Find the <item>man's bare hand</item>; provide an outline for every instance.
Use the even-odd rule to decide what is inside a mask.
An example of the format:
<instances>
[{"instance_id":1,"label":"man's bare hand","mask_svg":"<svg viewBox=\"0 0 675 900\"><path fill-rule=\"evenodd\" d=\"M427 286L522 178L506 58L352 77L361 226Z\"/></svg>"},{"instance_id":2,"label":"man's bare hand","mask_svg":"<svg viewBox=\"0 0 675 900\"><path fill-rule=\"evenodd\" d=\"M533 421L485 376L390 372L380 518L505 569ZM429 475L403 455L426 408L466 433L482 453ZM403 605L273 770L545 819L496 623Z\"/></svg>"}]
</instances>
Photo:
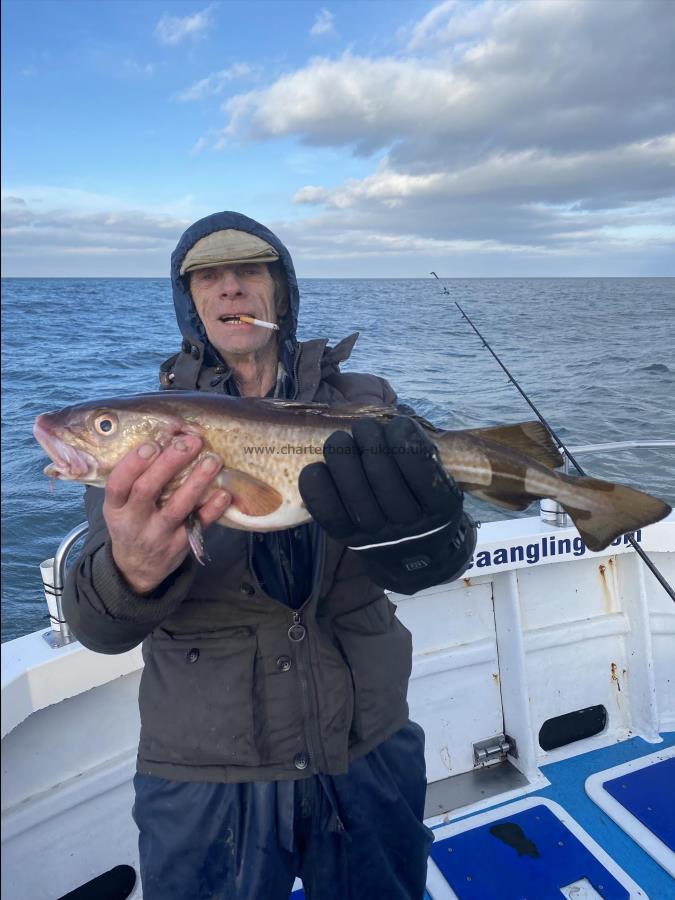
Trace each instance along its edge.
<instances>
[{"instance_id":1,"label":"man's bare hand","mask_svg":"<svg viewBox=\"0 0 675 900\"><path fill-rule=\"evenodd\" d=\"M196 512L203 528L217 521L231 502L231 496L223 490L213 490L213 481L222 467L221 459L207 454L193 469L182 484L161 507L158 502L165 488L181 470L190 465L198 455L202 446L201 440L193 436L178 436L164 451L156 443L147 443L129 453L115 467L109 477L105 493L103 513L112 541L112 552L115 563L132 589L139 594L149 593L182 563L190 550L185 522L191 513Z\"/></svg>"}]
</instances>

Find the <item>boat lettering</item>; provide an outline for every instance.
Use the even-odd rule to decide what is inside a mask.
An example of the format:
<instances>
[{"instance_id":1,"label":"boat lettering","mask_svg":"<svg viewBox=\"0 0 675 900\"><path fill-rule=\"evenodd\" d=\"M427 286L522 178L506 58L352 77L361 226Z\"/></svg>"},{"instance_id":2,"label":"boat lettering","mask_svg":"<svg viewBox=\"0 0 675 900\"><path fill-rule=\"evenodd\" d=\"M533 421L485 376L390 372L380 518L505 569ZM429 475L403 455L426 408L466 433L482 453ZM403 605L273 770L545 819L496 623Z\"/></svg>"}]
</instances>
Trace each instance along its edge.
<instances>
[{"instance_id":1,"label":"boat lettering","mask_svg":"<svg viewBox=\"0 0 675 900\"><path fill-rule=\"evenodd\" d=\"M587 552L587 546L581 537L567 538L561 538L554 535L542 536L538 541L526 544L519 544L494 550L482 550L473 556L467 568L483 568L519 562L524 562L531 565L538 563L545 558L574 556L581 557ZM630 535L638 542L641 542L641 529L632 534L620 536L611 542L610 546L628 545Z\"/></svg>"}]
</instances>

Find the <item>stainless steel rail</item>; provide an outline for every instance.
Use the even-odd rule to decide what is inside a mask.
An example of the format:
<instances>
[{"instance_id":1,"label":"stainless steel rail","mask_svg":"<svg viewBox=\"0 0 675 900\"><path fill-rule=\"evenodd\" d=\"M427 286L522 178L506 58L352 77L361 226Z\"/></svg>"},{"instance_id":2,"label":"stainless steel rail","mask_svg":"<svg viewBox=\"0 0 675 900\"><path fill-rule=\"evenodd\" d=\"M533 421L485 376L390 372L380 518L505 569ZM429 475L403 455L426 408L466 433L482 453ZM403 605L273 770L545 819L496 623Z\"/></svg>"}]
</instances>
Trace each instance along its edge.
<instances>
[{"instance_id":1,"label":"stainless steel rail","mask_svg":"<svg viewBox=\"0 0 675 900\"><path fill-rule=\"evenodd\" d=\"M600 452L608 450L623 449L675 449L675 440L666 440L634 441L613 442L597 444L586 445L570 448L573 454L578 454L590 452Z\"/></svg>"},{"instance_id":2,"label":"stainless steel rail","mask_svg":"<svg viewBox=\"0 0 675 900\"><path fill-rule=\"evenodd\" d=\"M675 449L675 440L645 440L613 442L585 445L570 448L570 453L574 456L586 453L622 450L641 449ZM569 524L569 518L560 504L553 500L547 498L540 501L540 516L542 520L550 524L562 527ZM569 474L572 468L569 457L561 450L564 460L564 473Z\"/></svg>"},{"instance_id":3,"label":"stainless steel rail","mask_svg":"<svg viewBox=\"0 0 675 900\"><path fill-rule=\"evenodd\" d=\"M45 589L45 594L53 598L55 609L53 613L50 608L50 617L52 621L52 628L42 636L52 648L62 647L76 640L63 614L62 599L66 565L69 554L76 543L88 530L89 526L87 521L78 525L69 532L61 542L53 559L51 569L48 564L50 560L43 562L43 578ZM50 585L45 578L45 571L52 574Z\"/></svg>"}]
</instances>

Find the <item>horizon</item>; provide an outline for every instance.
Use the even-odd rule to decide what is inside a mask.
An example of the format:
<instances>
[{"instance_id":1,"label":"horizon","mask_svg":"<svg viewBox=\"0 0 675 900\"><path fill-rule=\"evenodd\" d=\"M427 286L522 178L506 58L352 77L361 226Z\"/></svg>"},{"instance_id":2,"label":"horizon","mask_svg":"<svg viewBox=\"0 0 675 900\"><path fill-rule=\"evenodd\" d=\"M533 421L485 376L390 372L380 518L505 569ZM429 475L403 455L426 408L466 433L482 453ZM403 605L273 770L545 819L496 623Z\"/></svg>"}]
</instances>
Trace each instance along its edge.
<instances>
[{"instance_id":1,"label":"horizon","mask_svg":"<svg viewBox=\"0 0 675 900\"><path fill-rule=\"evenodd\" d=\"M675 275L568 275L561 276L519 275L507 275L466 276L458 275L441 277L440 282L452 281L491 280L549 280L553 281L578 279L582 280L641 280L648 279L675 280ZM12 276L2 275L0 280L154 280L162 280L171 281L171 277L167 275L120 276L116 275L74 275L40 276L25 275L21 276ZM371 275L367 276L331 275L320 275L304 276L296 273L297 280L346 280L363 281L367 280L414 281L427 281L425 276L402 275L398 276Z\"/></svg>"},{"instance_id":2,"label":"horizon","mask_svg":"<svg viewBox=\"0 0 675 900\"><path fill-rule=\"evenodd\" d=\"M5 278L162 278L181 233L192 222L221 209L236 209L269 226L288 247L300 279L414 279L410 269L445 271L444 279L517 278L666 278L675 276L675 19L671 0L406 0L336 0L324 3L311 0L140 0L133 4L110 0L6 0L2 5L2 265Z\"/></svg>"}]
</instances>

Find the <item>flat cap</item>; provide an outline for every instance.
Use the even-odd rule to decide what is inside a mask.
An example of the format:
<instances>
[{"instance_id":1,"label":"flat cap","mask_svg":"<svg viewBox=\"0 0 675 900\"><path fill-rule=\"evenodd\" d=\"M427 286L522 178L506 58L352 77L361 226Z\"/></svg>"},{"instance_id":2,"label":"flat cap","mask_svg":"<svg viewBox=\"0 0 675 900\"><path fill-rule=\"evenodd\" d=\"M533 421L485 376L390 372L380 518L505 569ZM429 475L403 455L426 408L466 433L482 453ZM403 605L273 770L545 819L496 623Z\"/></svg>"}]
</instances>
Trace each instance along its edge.
<instances>
[{"instance_id":1,"label":"flat cap","mask_svg":"<svg viewBox=\"0 0 675 900\"><path fill-rule=\"evenodd\" d=\"M180 275L199 269L226 264L237 264L250 262L263 263L279 260L279 254L270 244L258 237L238 229L226 229L213 232L197 241L187 253L180 268Z\"/></svg>"}]
</instances>

